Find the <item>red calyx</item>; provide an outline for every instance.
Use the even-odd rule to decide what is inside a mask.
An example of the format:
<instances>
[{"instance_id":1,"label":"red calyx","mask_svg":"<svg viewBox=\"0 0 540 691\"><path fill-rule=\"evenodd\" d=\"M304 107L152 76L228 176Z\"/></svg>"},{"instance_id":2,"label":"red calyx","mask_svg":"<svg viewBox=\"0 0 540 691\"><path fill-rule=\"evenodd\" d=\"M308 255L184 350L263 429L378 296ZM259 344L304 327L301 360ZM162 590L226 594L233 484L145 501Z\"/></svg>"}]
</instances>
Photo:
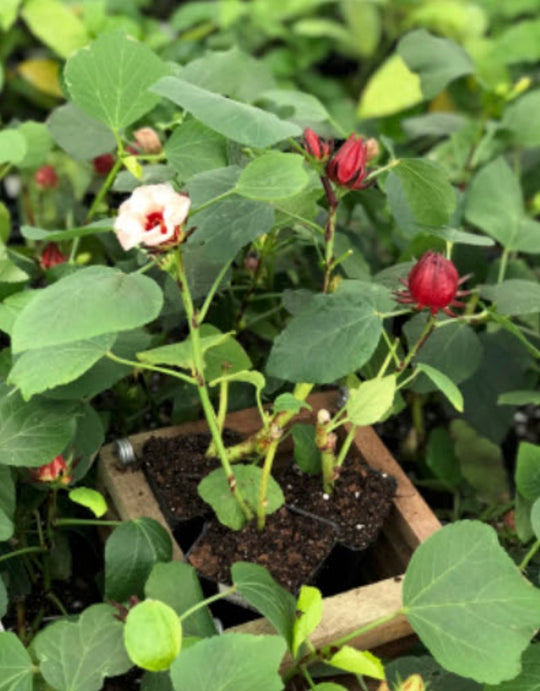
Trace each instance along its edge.
<instances>
[{"instance_id":1,"label":"red calyx","mask_svg":"<svg viewBox=\"0 0 540 691\"><path fill-rule=\"evenodd\" d=\"M59 179L54 167L50 165L46 165L41 167L35 172L34 177L34 181L37 186L43 189L50 189L55 188L58 184Z\"/></svg>"},{"instance_id":2,"label":"red calyx","mask_svg":"<svg viewBox=\"0 0 540 691\"><path fill-rule=\"evenodd\" d=\"M49 269L59 264L66 262L69 256L62 254L55 242L50 242L43 249L40 259L40 265L42 269Z\"/></svg>"},{"instance_id":3,"label":"red calyx","mask_svg":"<svg viewBox=\"0 0 540 691\"><path fill-rule=\"evenodd\" d=\"M450 311L450 307L463 307L464 303L457 301L455 297L462 297L469 294L469 291L460 291L459 287L469 276L460 277L454 264L439 253L429 250L423 255L410 272L407 281L401 280L407 286L407 290L397 292L396 297L399 302L406 304L414 303L417 310L428 308L433 316L441 309L450 316L457 316Z\"/></svg>"},{"instance_id":4,"label":"red calyx","mask_svg":"<svg viewBox=\"0 0 540 691\"><path fill-rule=\"evenodd\" d=\"M365 187L364 181L366 177L367 149L366 143L360 135L351 134L345 142L327 164L326 171L329 178L338 185L350 189L361 189Z\"/></svg>"},{"instance_id":5,"label":"red calyx","mask_svg":"<svg viewBox=\"0 0 540 691\"><path fill-rule=\"evenodd\" d=\"M303 136L304 149L309 155L320 161L325 162L330 158L333 150L333 141L324 139L318 135L310 128L305 128Z\"/></svg>"}]
</instances>

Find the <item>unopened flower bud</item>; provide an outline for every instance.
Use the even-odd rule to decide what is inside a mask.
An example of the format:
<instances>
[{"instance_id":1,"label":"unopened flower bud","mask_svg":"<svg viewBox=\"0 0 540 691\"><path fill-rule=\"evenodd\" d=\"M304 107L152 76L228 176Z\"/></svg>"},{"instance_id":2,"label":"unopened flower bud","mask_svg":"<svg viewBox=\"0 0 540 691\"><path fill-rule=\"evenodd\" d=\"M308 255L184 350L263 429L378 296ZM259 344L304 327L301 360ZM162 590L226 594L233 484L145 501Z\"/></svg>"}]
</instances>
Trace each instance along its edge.
<instances>
[{"instance_id":1,"label":"unopened flower bud","mask_svg":"<svg viewBox=\"0 0 540 691\"><path fill-rule=\"evenodd\" d=\"M55 188L58 184L59 179L54 167L50 165L46 165L41 167L35 172L34 177L34 181L36 185L42 189L50 189Z\"/></svg>"},{"instance_id":2,"label":"unopened flower bud","mask_svg":"<svg viewBox=\"0 0 540 691\"><path fill-rule=\"evenodd\" d=\"M366 147L366 162L368 163L374 159L379 155L380 149L378 141L374 138L368 138L365 143Z\"/></svg>"},{"instance_id":3,"label":"unopened flower bud","mask_svg":"<svg viewBox=\"0 0 540 691\"><path fill-rule=\"evenodd\" d=\"M68 259L68 256L62 253L54 242L50 242L43 249L39 262L42 269L49 269L59 264L65 263Z\"/></svg>"},{"instance_id":4,"label":"unopened flower bud","mask_svg":"<svg viewBox=\"0 0 540 691\"><path fill-rule=\"evenodd\" d=\"M396 292L397 301L404 304L414 304L416 309L429 308L432 315L434 316L440 309L450 316L457 316L450 311L450 307L463 307L464 303L456 300L456 297L462 297L469 294L469 291L460 291L459 287L469 276L460 277L454 264L439 253L429 250L420 259L411 270L407 280L400 279L408 290Z\"/></svg>"},{"instance_id":5,"label":"unopened flower bud","mask_svg":"<svg viewBox=\"0 0 540 691\"><path fill-rule=\"evenodd\" d=\"M330 158L333 150L333 141L325 139L319 136L310 128L306 128L303 135L304 148L307 153L319 161L324 162Z\"/></svg>"},{"instance_id":6,"label":"unopened flower bud","mask_svg":"<svg viewBox=\"0 0 540 691\"><path fill-rule=\"evenodd\" d=\"M92 162L93 164L94 170L98 175L103 176L107 175L113 167L115 162L115 156L111 153L106 153L95 157Z\"/></svg>"},{"instance_id":7,"label":"unopened flower bud","mask_svg":"<svg viewBox=\"0 0 540 691\"><path fill-rule=\"evenodd\" d=\"M162 150L162 143L154 129L150 127L144 127L134 131L134 137L136 142L145 154L159 154Z\"/></svg>"},{"instance_id":8,"label":"unopened flower bud","mask_svg":"<svg viewBox=\"0 0 540 691\"><path fill-rule=\"evenodd\" d=\"M31 471L34 479L39 482L53 482L58 481L62 484L68 485L72 479L71 475L66 473L67 467L66 463L62 455L58 455L51 462Z\"/></svg>"},{"instance_id":9,"label":"unopened flower bud","mask_svg":"<svg viewBox=\"0 0 540 691\"><path fill-rule=\"evenodd\" d=\"M426 687L424 682L420 674L413 674L398 687L398 691L425 691Z\"/></svg>"},{"instance_id":10,"label":"unopened flower bud","mask_svg":"<svg viewBox=\"0 0 540 691\"><path fill-rule=\"evenodd\" d=\"M360 135L351 134L333 157L327 163L326 170L328 177L335 183L340 186L350 189L361 189L365 186L364 181L366 177L367 149L366 143Z\"/></svg>"}]
</instances>

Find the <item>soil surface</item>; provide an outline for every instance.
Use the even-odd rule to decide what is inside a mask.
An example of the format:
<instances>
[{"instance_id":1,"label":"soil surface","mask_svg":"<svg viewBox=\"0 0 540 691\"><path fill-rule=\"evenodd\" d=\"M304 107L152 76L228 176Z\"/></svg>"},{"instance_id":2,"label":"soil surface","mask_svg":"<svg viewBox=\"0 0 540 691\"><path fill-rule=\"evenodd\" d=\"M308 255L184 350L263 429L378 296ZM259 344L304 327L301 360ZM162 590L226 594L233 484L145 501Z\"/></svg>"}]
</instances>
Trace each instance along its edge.
<instances>
[{"instance_id":1,"label":"soil surface","mask_svg":"<svg viewBox=\"0 0 540 691\"><path fill-rule=\"evenodd\" d=\"M275 464L282 469L275 475L286 496L287 506L267 517L267 526L261 534L253 523L240 531L233 531L218 523L205 503L198 496L197 485L206 474L219 466L218 460L205 457L209 441L209 434L163 438L153 437L144 445L142 465L150 484L177 538L186 527L190 535L190 540L194 540L193 523L182 522L200 516L196 529L200 530L204 518L209 519L204 532L189 554L189 560L202 575L219 582L231 583L230 568L236 561L249 561L265 566L279 583L292 592L296 592L303 583L317 583L317 572L337 541L354 550L363 550L375 541L391 507L396 487L395 479L369 469L358 458L349 468L346 461L333 493L329 496L323 493L320 476L304 475L297 466L281 459ZM228 444L238 441L238 436L231 432L225 437ZM325 563L321 572L328 572L329 564ZM186 551L191 545L184 543L180 545Z\"/></svg>"}]
</instances>

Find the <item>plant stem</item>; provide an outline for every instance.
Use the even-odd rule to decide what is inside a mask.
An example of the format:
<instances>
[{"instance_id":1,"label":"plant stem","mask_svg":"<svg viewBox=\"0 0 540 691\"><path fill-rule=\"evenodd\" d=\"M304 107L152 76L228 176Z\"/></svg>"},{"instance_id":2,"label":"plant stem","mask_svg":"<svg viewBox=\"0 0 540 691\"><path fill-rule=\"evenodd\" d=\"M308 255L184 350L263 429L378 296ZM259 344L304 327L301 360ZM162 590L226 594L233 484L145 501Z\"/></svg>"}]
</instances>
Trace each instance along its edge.
<instances>
[{"instance_id":1,"label":"plant stem","mask_svg":"<svg viewBox=\"0 0 540 691\"><path fill-rule=\"evenodd\" d=\"M180 249L176 253L177 277L191 338L191 347L194 365L192 376L195 381L207 423L219 458L226 475L230 490L248 521L253 517L253 512L244 500L241 492L237 485L226 451L216 417L215 411L211 402L206 382L204 378L204 361L200 338L199 320L195 313L186 275L183 264L183 258Z\"/></svg>"},{"instance_id":2,"label":"plant stem","mask_svg":"<svg viewBox=\"0 0 540 691\"><path fill-rule=\"evenodd\" d=\"M540 540L536 540L536 541L529 550L522 561L519 565L519 570L524 571L529 563L536 554L540 548Z\"/></svg>"},{"instance_id":3,"label":"plant stem","mask_svg":"<svg viewBox=\"0 0 540 691\"><path fill-rule=\"evenodd\" d=\"M198 213L204 210L214 204L227 198L235 193L235 188L227 191L218 196L213 198L202 204L198 207L194 209L190 210L189 216L191 218Z\"/></svg>"},{"instance_id":4,"label":"plant stem","mask_svg":"<svg viewBox=\"0 0 540 691\"><path fill-rule=\"evenodd\" d=\"M6 561L12 558L14 558L28 554L39 553L43 553L47 551L45 547L32 546L19 549L4 555L0 555L0 562Z\"/></svg>"},{"instance_id":5,"label":"plant stem","mask_svg":"<svg viewBox=\"0 0 540 691\"><path fill-rule=\"evenodd\" d=\"M225 598L231 594L235 593L238 589L237 586L232 586L232 587L222 592L216 594L192 606L179 616L179 619L181 622L186 619L200 609L207 606L220 599Z\"/></svg>"},{"instance_id":6,"label":"plant stem","mask_svg":"<svg viewBox=\"0 0 540 691\"><path fill-rule=\"evenodd\" d=\"M143 362L133 361L117 356L111 351L107 351L105 354L108 358L120 364L123 364L131 367L134 369L143 369L151 371L155 371L163 374L177 378L190 384L195 385L196 383L193 377L190 376L177 371L162 367L151 365Z\"/></svg>"},{"instance_id":7,"label":"plant stem","mask_svg":"<svg viewBox=\"0 0 540 691\"><path fill-rule=\"evenodd\" d=\"M329 179L325 176L321 176L321 181L323 185L329 206L329 214L326 228L325 237L324 264L323 293L329 292L332 269L334 260L334 244L337 216L338 200Z\"/></svg>"},{"instance_id":8,"label":"plant stem","mask_svg":"<svg viewBox=\"0 0 540 691\"><path fill-rule=\"evenodd\" d=\"M96 526L110 526L115 527L121 525L123 521L112 520L90 519L62 518L55 520L54 524L56 527L65 526L77 526L81 525Z\"/></svg>"},{"instance_id":9,"label":"plant stem","mask_svg":"<svg viewBox=\"0 0 540 691\"><path fill-rule=\"evenodd\" d=\"M268 485L272 467L276 452L279 443L280 437L279 437L272 441L266 452L259 488L259 492L257 512L257 527L259 531L263 531L265 526L266 510L268 503L267 497L268 491Z\"/></svg>"},{"instance_id":10,"label":"plant stem","mask_svg":"<svg viewBox=\"0 0 540 691\"><path fill-rule=\"evenodd\" d=\"M505 247L501 255L497 283L502 283L504 279L506 271L509 255L509 250Z\"/></svg>"},{"instance_id":11,"label":"plant stem","mask_svg":"<svg viewBox=\"0 0 540 691\"><path fill-rule=\"evenodd\" d=\"M436 325L436 319L434 315L430 315L424 328L418 340L398 367L398 371L403 371L410 363L427 340L433 331Z\"/></svg>"},{"instance_id":12,"label":"plant stem","mask_svg":"<svg viewBox=\"0 0 540 691\"><path fill-rule=\"evenodd\" d=\"M352 425L341 447L338 455L336 459L335 463L337 467L341 467L352 444L355 435L356 429L356 425Z\"/></svg>"},{"instance_id":13,"label":"plant stem","mask_svg":"<svg viewBox=\"0 0 540 691\"><path fill-rule=\"evenodd\" d=\"M204 320L209 309L213 298L231 265L233 260L231 259L224 265L218 274L213 284L210 289L202 306L198 312L198 319L200 323Z\"/></svg>"},{"instance_id":14,"label":"plant stem","mask_svg":"<svg viewBox=\"0 0 540 691\"><path fill-rule=\"evenodd\" d=\"M354 631L331 643L331 648L340 647L358 636L368 632L400 616L405 612L402 608L393 613L384 616Z\"/></svg>"},{"instance_id":15,"label":"plant stem","mask_svg":"<svg viewBox=\"0 0 540 691\"><path fill-rule=\"evenodd\" d=\"M102 201L112 184L118 172L122 165L122 159L118 157L108 174L106 179L95 198L88 212L86 219L86 224L88 224L96 213Z\"/></svg>"}]
</instances>

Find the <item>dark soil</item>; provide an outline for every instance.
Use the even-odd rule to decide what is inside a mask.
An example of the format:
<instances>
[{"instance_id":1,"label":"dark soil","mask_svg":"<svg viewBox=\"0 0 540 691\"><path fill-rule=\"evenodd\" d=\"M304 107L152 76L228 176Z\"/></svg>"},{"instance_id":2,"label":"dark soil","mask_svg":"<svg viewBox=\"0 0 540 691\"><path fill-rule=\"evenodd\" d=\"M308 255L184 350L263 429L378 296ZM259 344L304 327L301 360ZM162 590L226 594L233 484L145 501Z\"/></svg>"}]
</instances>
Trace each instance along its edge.
<instances>
[{"instance_id":1,"label":"dark soil","mask_svg":"<svg viewBox=\"0 0 540 691\"><path fill-rule=\"evenodd\" d=\"M344 467L331 496L323 494L320 476L307 476L282 458L276 465L281 468L276 477L284 491L288 506L267 517L266 529L261 533L253 523L240 531L233 531L219 524L197 494L197 485L203 477L218 466L216 459L209 459L204 455L209 443L209 435L201 434L187 437L152 438L144 445L142 464L150 484L177 538L182 542L182 532L193 532L193 516L199 516L197 530L201 528L204 517L210 518L204 533L190 553L189 560L203 575L219 582L230 583L230 568L236 561L249 561L265 566L279 583L294 593L303 583L316 583L316 571L338 541L355 550L363 550L374 542L391 507L396 487L394 479L370 469L357 460L354 467ZM238 437L231 434L225 439L228 444L238 441ZM184 543L180 544L185 551L191 545ZM322 571L328 572L329 567L326 563ZM180 519L192 519L188 524Z\"/></svg>"}]
</instances>

